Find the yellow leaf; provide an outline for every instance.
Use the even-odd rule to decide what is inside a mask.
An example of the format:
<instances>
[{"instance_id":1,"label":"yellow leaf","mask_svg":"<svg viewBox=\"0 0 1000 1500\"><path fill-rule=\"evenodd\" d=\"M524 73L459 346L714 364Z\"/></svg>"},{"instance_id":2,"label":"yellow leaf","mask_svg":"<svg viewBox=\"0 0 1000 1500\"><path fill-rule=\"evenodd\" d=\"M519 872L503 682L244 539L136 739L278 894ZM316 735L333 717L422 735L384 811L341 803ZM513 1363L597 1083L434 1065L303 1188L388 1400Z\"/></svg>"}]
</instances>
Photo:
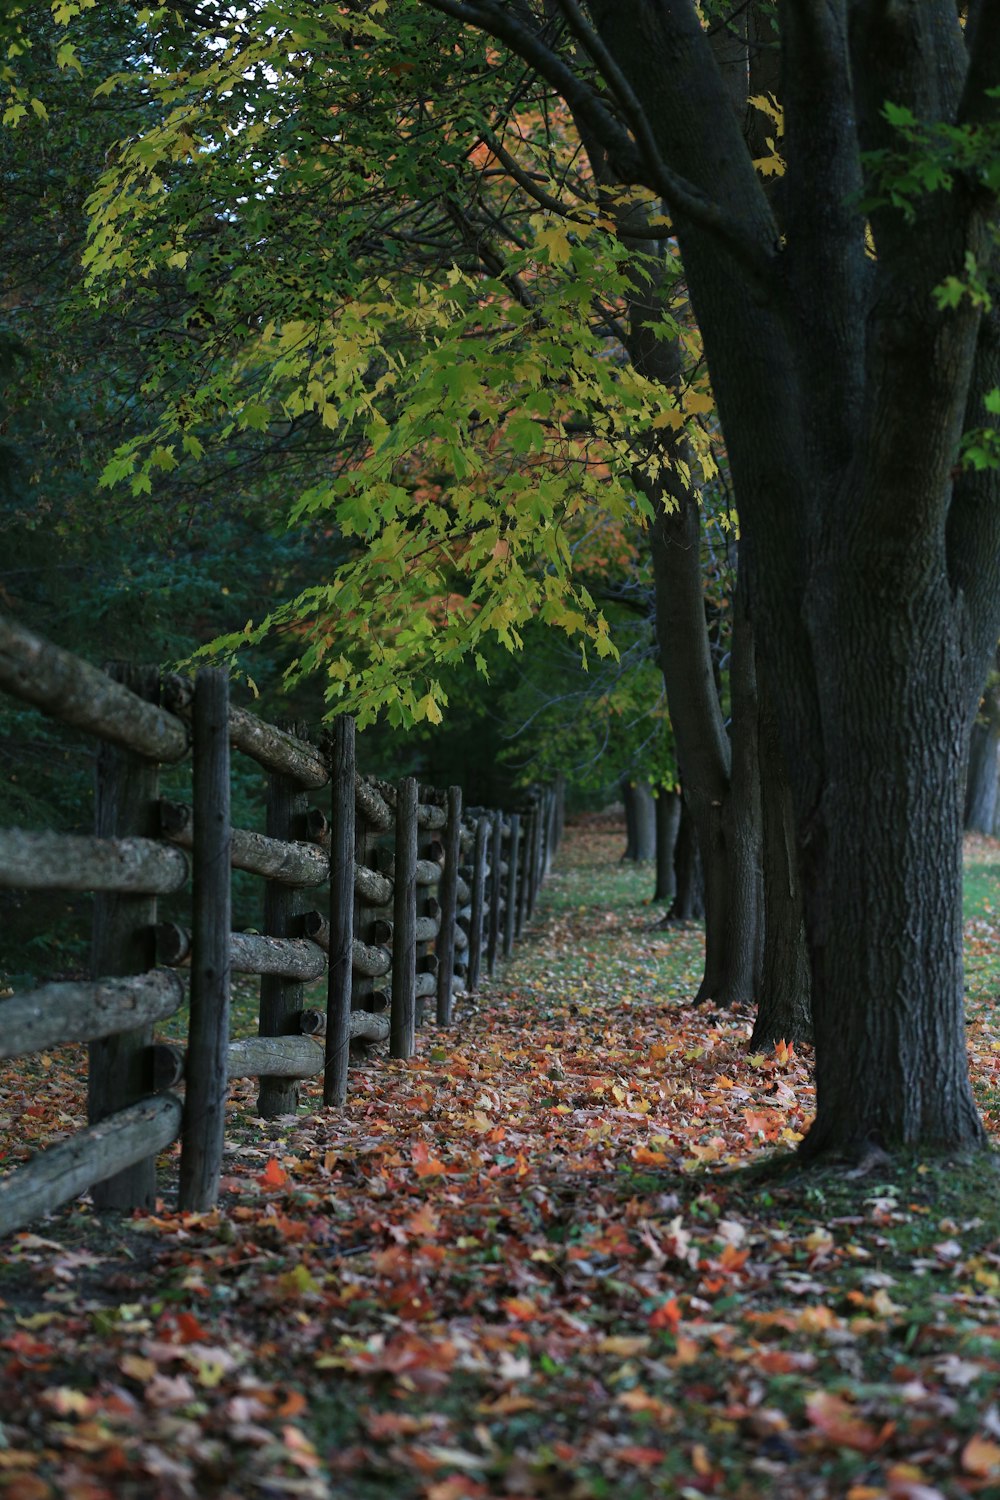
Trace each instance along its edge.
<instances>
[{"instance_id":1,"label":"yellow leaf","mask_svg":"<svg viewBox=\"0 0 1000 1500\"><path fill-rule=\"evenodd\" d=\"M695 414L706 413L714 410L714 401L710 394L695 389L687 393L684 398L684 406L686 411Z\"/></svg>"}]
</instances>

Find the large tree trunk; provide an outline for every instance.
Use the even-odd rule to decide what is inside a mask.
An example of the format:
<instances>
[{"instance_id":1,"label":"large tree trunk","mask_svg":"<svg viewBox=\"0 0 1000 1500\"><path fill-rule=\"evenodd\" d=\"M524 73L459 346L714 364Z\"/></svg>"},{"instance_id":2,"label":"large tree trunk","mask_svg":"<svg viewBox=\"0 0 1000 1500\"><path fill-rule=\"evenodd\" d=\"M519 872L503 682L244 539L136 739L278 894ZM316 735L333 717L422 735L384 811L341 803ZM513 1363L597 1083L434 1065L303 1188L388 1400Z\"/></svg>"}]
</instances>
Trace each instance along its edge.
<instances>
[{"instance_id":1,"label":"large tree trunk","mask_svg":"<svg viewBox=\"0 0 1000 1500\"><path fill-rule=\"evenodd\" d=\"M885 595L856 599L851 610L817 600L813 629L825 639L823 708L827 774L823 795L808 832L811 867L806 906L812 961L814 1023L817 1043L817 1116L806 1145L807 1154L857 1154L873 1143L885 1148L914 1143L947 1149L984 1140L971 1093L964 1046L961 896L961 793L966 723L960 645L954 633L940 631L946 579L939 574L927 589L887 610ZM877 633L887 648L872 657L866 646Z\"/></svg>"},{"instance_id":2,"label":"large tree trunk","mask_svg":"<svg viewBox=\"0 0 1000 1500\"><path fill-rule=\"evenodd\" d=\"M922 119L956 119L963 88L964 42L953 11L936 5L934 23L909 26L911 8L857 7L859 26L848 35L845 6L786 8L780 13L785 120L782 225L777 224L731 112L703 26L692 6L591 2L599 35L630 82L669 171L711 198L714 222L673 181L665 186L710 367L746 537L755 549L751 594L792 785L804 890L817 1064L817 1115L803 1154L857 1157L871 1146L976 1147L985 1140L968 1081L962 1008L960 802L971 721L1000 629L1000 526L995 475L951 475L961 432L991 423L981 396L997 384L996 312L986 320L970 298L941 309L933 292L948 275L962 277L967 255L987 264L986 204L960 192L920 197L909 222L892 206L871 210L878 260L866 259L860 149L898 144L882 112L886 98L911 103ZM970 98L982 102L998 68L987 47Z\"/></svg>"}]
</instances>

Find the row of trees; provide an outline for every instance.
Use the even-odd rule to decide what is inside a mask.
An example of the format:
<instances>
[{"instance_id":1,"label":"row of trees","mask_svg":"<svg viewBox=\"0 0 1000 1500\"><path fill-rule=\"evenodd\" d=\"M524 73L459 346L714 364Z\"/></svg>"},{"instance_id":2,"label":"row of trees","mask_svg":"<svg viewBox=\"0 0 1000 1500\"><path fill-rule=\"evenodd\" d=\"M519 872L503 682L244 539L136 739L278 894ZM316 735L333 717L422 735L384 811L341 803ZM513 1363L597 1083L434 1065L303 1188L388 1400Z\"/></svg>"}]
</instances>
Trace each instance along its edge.
<instances>
[{"instance_id":1,"label":"row of trees","mask_svg":"<svg viewBox=\"0 0 1000 1500\"><path fill-rule=\"evenodd\" d=\"M742 5L558 0L415 0L327 5L278 0L233 11L210 0L122 14L122 64L108 73L94 9L59 2L46 37L20 30L8 75L8 123L46 139L46 102L33 71L45 50L130 122L91 182L85 264L96 315L130 339L138 382L125 434L103 480L152 506L199 486L212 512L238 480L270 498L281 488L309 582L215 646L237 663L269 639L290 650L289 684L322 673L329 705L397 723L437 722L469 670L488 680L500 651L532 642L539 623L579 643L586 661L614 662L637 596L651 589L673 749L659 751L665 782L676 762L704 868L708 952L701 998L760 1001L759 1036L816 1034L818 1113L803 1152L854 1155L879 1145L972 1146L983 1139L966 1078L962 1018L960 837L968 741L1000 629L1000 515L993 414L1000 409L996 284L1000 50L995 7L927 0ZM605 723L644 722L658 695L615 667L616 691L599 696Z\"/></svg>"}]
</instances>

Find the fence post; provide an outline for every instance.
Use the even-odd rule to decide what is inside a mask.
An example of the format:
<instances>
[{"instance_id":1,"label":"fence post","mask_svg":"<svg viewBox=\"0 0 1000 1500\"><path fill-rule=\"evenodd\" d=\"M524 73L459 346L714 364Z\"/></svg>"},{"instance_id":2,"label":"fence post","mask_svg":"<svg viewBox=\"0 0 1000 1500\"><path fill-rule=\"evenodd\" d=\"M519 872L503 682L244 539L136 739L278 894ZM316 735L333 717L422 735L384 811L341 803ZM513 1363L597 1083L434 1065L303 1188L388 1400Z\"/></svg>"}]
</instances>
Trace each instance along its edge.
<instances>
[{"instance_id":1,"label":"fence post","mask_svg":"<svg viewBox=\"0 0 1000 1500\"><path fill-rule=\"evenodd\" d=\"M230 1004L231 856L229 720L229 685L227 675L220 670L200 669L195 682L192 721L193 777L192 933L189 1036L180 1170L179 1207L190 1212L211 1209L217 1199L223 1159Z\"/></svg>"},{"instance_id":2,"label":"fence post","mask_svg":"<svg viewBox=\"0 0 1000 1500\"><path fill-rule=\"evenodd\" d=\"M519 884L516 936L520 940L525 924L530 918L531 876L532 851L534 846L534 828L535 814L533 805L529 803L524 812L524 829L521 845L521 866Z\"/></svg>"},{"instance_id":3,"label":"fence post","mask_svg":"<svg viewBox=\"0 0 1000 1500\"><path fill-rule=\"evenodd\" d=\"M439 1025L447 1026L451 1024L452 996L454 978L455 932L457 917L457 894L460 858L462 792L459 786L450 786L447 795L448 819L445 836L445 858L440 891L441 923L437 949L439 960L437 988L436 1020Z\"/></svg>"},{"instance_id":4,"label":"fence post","mask_svg":"<svg viewBox=\"0 0 1000 1500\"><path fill-rule=\"evenodd\" d=\"M323 1105L343 1106L346 1101L352 994L352 947L354 931L354 867L356 824L355 801L355 722L346 714L334 722L331 750L332 822L330 855L331 860L326 1051Z\"/></svg>"},{"instance_id":5,"label":"fence post","mask_svg":"<svg viewBox=\"0 0 1000 1500\"><path fill-rule=\"evenodd\" d=\"M490 825L489 817L481 815L476 822L474 850L468 961L466 983L467 991L470 995L478 989L480 977L483 941L485 882L487 857L487 841Z\"/></svg>"},{"instance_id":6,"label":"fence post","mask_svg":"<svg viewBox=\"0 0 1000 1500\"><path fill-rule=\"evenodd\" d=\"M303 1002L303 985L300 981L272 975L263 975L260 988L259 1036L280 1036L297 1032L297 1018ZM307 809L307 796L294 779L278 772L269 772L266 812L266 835L287 842L296 840ZM266 936L281 938L298 937L297 924L299 898L297 889L275 880L268 880L265 885L263 927ZM259 1080L258 1107L260 1115L267 1119L295 1112L299 1095L298 1081L278 1076L264 1076ZM293 726L293 732L302 734L301 726Z\"/></svg>"},{"instance_id":7,"label":"fence post","mask_svg":"<svg viewBox=\"0 0 1000 1500\"><path fill-rule=\"evenodd\" d=\"M508 869L505 894L506 904L504 915L503 954L505 959L509 959L512 952L516 928L517 904L519 895L518 862L520 851L520 814L512 813L509 821L510 829L507 861Z\"/></svg>"},{"instance_id":8,"label":"fence post","mask_svg":"<svg viewBox=\"0 0 1000 1500\"><path fill-rule=\"evenodd\" d=\"M128 750L102 742L98 752L95 816L95 833L102 838L159 837L157 804L159 771L157 763ZM144 973L155 966L156 897L104 892L94 895L91 967L94 978ZM94 1126L113 1113L141 1101L152 1089L150 1056L153 1028L149 1025L90 1042L88 1069L88 1122ZM153 1208L156 1198L155 1155L150 1155L92 1186L93 1202L98 1209ZM154 667L136 667L122 662L105 665L107 674L150 702L159 701L159 670Z\"/></svg>"},{"instance_id":9,"label":"fence post","mask_svg":"<svg viewBox=\"0 0 1000 1500\"><path fill-rule=\"evenodd\" d=\"M390 1055L395 1058L409 1058L415 1049L416 969L416 881L418 784L415 778L407 777L398 782L396 805L390 1030Z\"/></svg>"},{"instance_id":10,"label":"fence post","mask_svg":"<svg viewBox=\"0 0 1000 1500\"><path fill-rule=\"evenodd\" d=\"M494 977L498 958L500 935L500 911L502 891L501 865L502 861L503 815L501 811L495 811L491 816L492 832L490 848L490 875L487 950L487 970L490 978Z\"/></svg>"}]
</instances>

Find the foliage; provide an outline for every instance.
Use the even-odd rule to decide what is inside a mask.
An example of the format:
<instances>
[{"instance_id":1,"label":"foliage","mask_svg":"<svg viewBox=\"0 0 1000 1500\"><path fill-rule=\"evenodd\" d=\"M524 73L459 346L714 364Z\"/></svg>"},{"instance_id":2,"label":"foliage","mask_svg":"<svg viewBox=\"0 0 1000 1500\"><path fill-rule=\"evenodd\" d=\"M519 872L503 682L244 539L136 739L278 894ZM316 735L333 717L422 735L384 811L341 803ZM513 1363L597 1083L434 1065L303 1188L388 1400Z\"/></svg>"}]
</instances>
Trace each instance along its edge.
<instances>
[{"instance_id":1,"label":"foliage","mask_svg":"<svg viewBox=\"0 0 1000 1500\"><path fill-rule=\"evenodd\" d=\"M476 1500L499 1494L604 1496L810 1494L821 1500L925 1500L993 1493L1000 1470L995 1416L998 1216L993 1162L869 1163L865 1175L788 1171L787 1145L805 1126L812 1100L805 1060L789 1047L747 1058L744 1020L684 1006L698 962L696 934L649 929L643 875L614 864L621 829L597 820L570 832L565 860L543 894L539 926L498 987L461 1012L457 1032L422 1031L419 1056L407 1065L380 1060L354 1069L349 1107L259 1129L249 1084L234 1085L222 1206L208 1215L178 1215L169 1208L116 1223L76 1205L4 1246L0 1340L9 1377L3 1470L8 1491L40 1500L69 1491L241 1492ZM987 997L996 988L997 846L980 840L967 936L977 984L968 1031L972 1066L991 1132L998 1128L997 1025ZM18 1121L7 1162L74 1126L84 1108L74 1048L7 1069L0 1079L0 1110ZM255 1021L249 985L235 1006L245 1030Z\"/></svg>"},{"instance_id":2,"label":"foliage","mask_svg":"<svg viewBox=\"0 0 1000 1500\"><path fill-rule=\"evenodd\" d=\"M642 257L617 241L580 164L579 142L551 101L484 41L413 4L342 7L288 3L207 12L203 32L163 11L141 13L132 63L100 84L98 96L129 100L148 123L118 144L90 199L88 270L95 297L143 326L145 420L105 468L104 479L154 498L210 455L307 431L327 440L290 511L343 539L351 554L332 576L215 644L231 660L276 628L303 633L290 680L321 667L332 707L353 706L365 721L385 706L396 722L440 718L445 696L440 669L494 639L512 650L535 615L606 656L614 653L603 614L573 572L572 533L580 515L606 514L626 526L643 514L628 474L644 432L690 422L707 474L715 467L698 423L712 404L701 382L670 397L632 371L620 348L614 312L643 268ZM520 153L524 172L562 193L562 213L543 210L506 177L510 149ZM60 5L72 33L89 17ZM289 248L309 244L306 264Z\"/></svg>"}]
</instances>

